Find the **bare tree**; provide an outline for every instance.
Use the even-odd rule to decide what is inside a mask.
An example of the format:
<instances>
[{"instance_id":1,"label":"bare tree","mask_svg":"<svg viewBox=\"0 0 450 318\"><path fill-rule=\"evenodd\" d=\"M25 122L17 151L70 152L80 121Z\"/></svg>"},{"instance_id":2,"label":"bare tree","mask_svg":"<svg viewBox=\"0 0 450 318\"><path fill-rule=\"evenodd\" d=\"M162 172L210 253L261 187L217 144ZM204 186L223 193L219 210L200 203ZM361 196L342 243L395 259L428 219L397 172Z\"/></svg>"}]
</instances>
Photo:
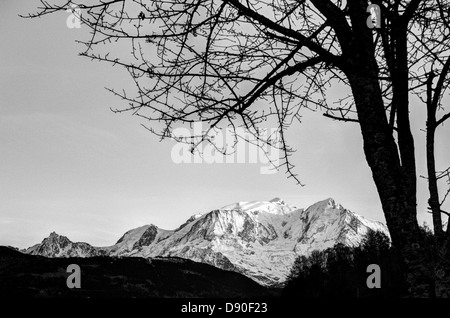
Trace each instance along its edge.
<instances>
[{"instance_id":1,"label":"bare tree","mask_svg":"<svg viewBox=\"0 0 450 318\"><path fill-rule=\"evenodd\" d=\"M443 94L447 87L444 88L444 83L448 81L447 77L449 73L450 63L450 55L442 69L435 88L433 88L433 80L436 76L434 72L430 72L427 82L427 96L426 103L427 107L426 138L426 146L428 181L428 185L430 196L428 202L433 218L433 224L434 232L438 239L443 239L444 232L442 219L441 215L444 214L450 217L450 213L444 211L442 207L450 192L450 167L441 171L436 171L435 144L436 129L446 121L450 116L450 112L437 119L437 112L441 107L439 102ZM447 181L449 186L443 197L442 202L440 199L438 181L442 179ZM450 235L449 227L447 227L447 235Z\"/></svg>"},{"instance_id":2,"label":"bare tree","mask_svg":"<svg viewBox=\"0 0 450 318\"><path fill-rule=\"evenodd\" d=\"M425 21L438 21L441 23L433 23L434 28L430 30L423 29L416 42L421 44L423 49L427 50L431 49L430 44L432 44L433 55L428 55L427 58L430 63L426 63L422 69L424 76L422 85L426 88L416 93L426 106L427 110L426 131L426 143L427 175L428 187L430 196L428 202L433 220L433 228L437 243L437 258L434 262L435 282L435 290L438 295L444 295L449 296L448 289L448 277L446 281L439 278L445 270L449 268L450 236L450 228L448 225L450 218L447 218L447 228L445 233L443 227L442 214L446 215L450 217L450 213L443 210L443 206L450 192L450 167L440 171L436 170L435 142L436 132L438 127L443 125L446 120L450 117L450 112L439 115L445 110L442 104L450 82L449 74L450 68L450 52L447 47L450 41L450 25L444 13L444 9L441 5L440 1L436 1L440 7L433 11L423 12L421 19L426 23ZM447 189L443 195L442 201L440 198L439 184L443 179L447 184ZM434 87L433 86L434 78L438 78ZM426 67L430 67L429 73L426 73ZM419 83L422 80L418 78Z\"/></svg>"},{"instance_id":3,"label":"bare tree","mask_svg":"<svg viewBox=\"0 0 450 318\"><path fill-rule=\"evenodd\" d=\"M128 92L111 90L128 104L115 112L129 112L149 121L148 129L162 138L172 138L192 144L194 148L204 141L215 143L210 137L211 130L227 127L243 127L252 132L257 139L273 145L272 137L262 138L261 129L267 122L278 127L281 135L279 146L283 151L283 164L288 174L299 181L289 160L292 150L286 141L285 133L291 124L299 120L302 108L323 110L325 117L360 124L363 141L363 149L377 188L393 243L400 249L408 267L408 278L411 296L433 296L431 277L424 254L417 217L417 183L414 141L410 125L410 93L419 93L427 73L421 71L427 63L429 71L436 54L449 49L448 42L435 43L431 36L418 42L417 37L444 27L441 19L449 20L449 4L428 0L349 1L331 0L170 0L162 1L126 0L97 1L74 2L80 8L83 25L90 28L91 36L81 43L86 46L81 55L97 60L125 67L137 88L134 96ZM201 120L208 127L201 135L184 138L173 134L174 128L181 124L189 125ZM43 7L28 17L38 17L64 10L71 5L70 1L58 4L41 1ZM372 28L368 10L369 4L379 6L381 17L380 28ZM328 92L327 87L341 85L348 87L348 97L334 99ZM131 54L122 57L118 48L123 41L131 46ZM448 269L439 279L446 282L450 273Z\"/></svg>"},{"instance_id":4,"label":"bare tree","mask_svg":"<svg viewBox=\"0 0 450 318\"><path fill-rule=\"evenodd\" d=\"M441 118L437 119L438 111L443 111L442 102L450 81L449 75L450 67L450 53L449 49L450 39L450 25L445 11L447 8L443 5L441 0L439 0L427 6L422 6L415 15L415 20L419 22L418 27L412 34L415 40L412 44L416 47L421 57L421 65L415 68L411 77L415 87L413 91L422 101L426 106L427 110L426 131L426 152L427 160L428 184L430 195L429 202L429 208L433 216L433 226L435 235L442 240L444 234L441 214L447 213L441 209L443 204L448 194L448 190L441 202L439 199L439 193L438 180L448 177L448 169L436 172L435 143L435 139L436 129L441 125L450 117L450 113L444 114ZM433 81L437 76L437 83L433 88ZM447 230L448 235L450 235L450 231Z\"/></svg>"}]
</instances>

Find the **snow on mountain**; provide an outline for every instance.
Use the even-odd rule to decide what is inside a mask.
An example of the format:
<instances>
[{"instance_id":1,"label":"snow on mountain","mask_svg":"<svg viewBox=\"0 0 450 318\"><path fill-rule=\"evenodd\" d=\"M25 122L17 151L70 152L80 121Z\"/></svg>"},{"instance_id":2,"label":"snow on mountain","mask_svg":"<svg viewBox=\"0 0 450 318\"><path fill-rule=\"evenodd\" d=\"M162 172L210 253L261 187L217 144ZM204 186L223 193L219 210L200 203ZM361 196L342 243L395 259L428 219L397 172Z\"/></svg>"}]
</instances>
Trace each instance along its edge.
<instances>
[{"instance_id":1,"label":"snow on mountain","mask_svg":"<svg viewBox=\"0 0 450 318\"><path fill-rule=\"evenodd\" d=\"M263 201L241 202L235 203L221 208L220 210L241 210L245 212L262 211L273 214L280 214L284 215L288 214L297 209L296 207L288 205L280 198L275 198L269 201Z\"/></svg>"},{"instance_id":2,"label":"snow on mountain","mask_svg":"<svg viewBox=\"0 0 450 318\"><path fill-rule=\"evenodd\" d=\"M380 230L388 234L386 226L382 223L368 220L346 209L330 198L316 203L305 210L288 205L282 199L276 198L269 201L238 202L204 214L196 214L175 230L164 230L152 225L146 225L126 232L112 247L93 247L86 243L73 243L65 237L53 233L41 243L30 248L26 252L50 257L89 256L99 255L153 257L175 256L213 265L223 269L237 271L264 285L281 285L286 279L297 255L308 255L314 250L322 250L340 243L352 246L358 245L369 229Z\"/></svg>"},{"instance_id":3,"label":"snow on mountain","mask_svg":"<svg viewBox=\"0 0 450 318\"><path fill-rule=\"evenodd\" d=\"M368 220L344 208L340 204L336 204L332 198L316 203L305 210L301 217L303 226L302 235L298 237L295 252L300 255L307 254L317 249L322 250L333 246L337 243L342 243L351 246L355 246L359 244L364 236L370 229L382 231L389 235L387 228L383 223Z\"/></svg>"},{"instance_id":4,"label":"snow on mountain","mask_svg":"<svg viewBox=\"0 0 450 318\"><path fill-rule=\"evenodd\" d=\"M151 225L147 225L134 229L128 231L119 239L115 245L108 247L101 248L104 250L110 255L119 256L124 255L129 256L131 251L137 253L142 250L143 247L149 247L153 246L160 241L171 235L175 231L169 231L160 229L153 224Z\"/></svg>"}]
</instances>

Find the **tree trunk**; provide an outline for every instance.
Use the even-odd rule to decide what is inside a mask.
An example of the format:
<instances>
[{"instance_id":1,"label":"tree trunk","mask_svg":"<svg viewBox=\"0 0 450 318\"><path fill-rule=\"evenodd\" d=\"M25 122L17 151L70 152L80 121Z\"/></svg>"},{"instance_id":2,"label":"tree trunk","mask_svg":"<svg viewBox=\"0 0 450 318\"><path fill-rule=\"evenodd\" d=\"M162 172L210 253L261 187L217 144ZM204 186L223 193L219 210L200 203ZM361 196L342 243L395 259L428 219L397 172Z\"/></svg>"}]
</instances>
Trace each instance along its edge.
<instances>
[{"instance_id":1,"label":"tree trunk","mask_svg":"<svg viewBox=\"0 0 450 318\"><path fill-rule=\"evenodd\" d=\"M398 109L397 125L398 129L399 148L398 148L388 121L378 80L378 68L375 57L372 31L364 25L365 21L356 18L351 21L354 28L354 35L351 55L346 56L346 67L345 72L349 80L355 102L363 140L363 147L366 159L370 167L381 202L393 245L400 251L407 267L407 279L410 297L429 297L434 295L434 285L425 257L424 248L421 244L421 235L417 220L416 193L416 178L414 148L414 144L409 124L408 95L408 74L406 52L397 52L406 49L406 37L401 37L401 34L393 34L401 42L397 43L396 59L405 59L404 63L397 65L394 77L395 83L395 102ZM350 15L357 18L360 14L361 6L356 5L350 5Z\"/></svg>"},{"instance_id":2,"label":"tree trunk","mask_svg":"<svg viewBox=\"0 0 450 318\"><path fill-rule=\"evenodd\" d=\"M427 82L427 120L426 124L427 128L426 141L426 155L427 163L428 185L430 197L428 202L432 213L434 233L438 241L441 241L443 234L441 213L435 165L435 132L437 127L436 120L436 106L433 102L432 86L432 82L435 75L431 72L429 75Z\"/></svg>"},{"instance_id":3,"label":"tree trunk","mask_svg":"<svg viewBox=\"0 0 450 318\"><path fill-rule=\"evenodd\" d=\"M432 283L421 241L419 228L416 217L415 196L411 197L405 193L404 183L409 179L404 177L396 145L388 124L377 82L367 77L355 76L350 80L357 109L363 138L365 155L373 176L380 198L393 245L400 250L407 266L407 279L411 297L432 297Z\"/></svg>"},{"instance_id":4,"label":"tree trunk","mask_svg":"<svg viewBox=\"0 0 450 318\"><path fill-rule=\"evenodd\" d=\"M435 127L427 121L426 151L427 161L428 185L430 197L428 201L430 207L432 212L433 224L434 233L439 241L442 239L443 234L442 221L440 207L438 188L437 183L435 163L434 148L435 131ZM427 118L430 120L430 117Z\"/></svg>"},{"instance_id":5,"label":"tree trunk","mask_svg":"<svg viewBox=\"0 0 450 318\"><path fill-rule=\"evenodd\" d=\"M437 107L435 96L433 96L432 82L435 75L431 71L427 81L427 119L426 152L428 180L428 185L430 197L428 202L432 213L434 234L436 239L435 244L436 244L434 253L436 258L433 261L434 268L435 290L436 297L441 298L450 298L450 233L447 228L447 235L445 235L442 227L441 204L439 198L438 180L436 176L435 157L435 136L437 125L436 115ZM439 92L434 93L439 95Z\"/></svg>"}]
</instances>

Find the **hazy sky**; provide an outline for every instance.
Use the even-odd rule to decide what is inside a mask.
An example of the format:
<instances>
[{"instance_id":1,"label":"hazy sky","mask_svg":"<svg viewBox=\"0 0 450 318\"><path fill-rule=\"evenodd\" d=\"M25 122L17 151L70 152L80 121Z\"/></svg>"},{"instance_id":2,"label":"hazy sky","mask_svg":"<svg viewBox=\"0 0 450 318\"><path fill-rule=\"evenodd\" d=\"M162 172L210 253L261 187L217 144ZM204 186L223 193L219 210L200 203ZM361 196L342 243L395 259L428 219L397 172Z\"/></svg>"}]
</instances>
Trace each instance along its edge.
<instances>
[{"instance_id":1,"label":"hazy sky","mask_svg":"<svg viewBox=\"0 0 450 318\"><path fill-rule=\"evenodd\" d=\"M22 0L0 0L0 245L11 245L23 248L39 242L52 231L68 236L73 241L84 241L97 246L113 245L128 229L152 223L164 229L175 229L193 214L204 212L238 201L269 200L279 196L292 205L304 207L331 196L345 207L371 219L385 221L370 172L363 155L360 131L357 124L335 122L323 117L321 113L304 112L303 122L290 131L290 145L298 150L292 158L304 187L299 186L282 171L275 174L260 175L260 164L175 164L170 157L174 141L161 142L141 126L142 120L129 114L114 115L109 108L123 106L119 100L106 91L104 87L121 88L130 85L128 74L120 68L92 61L77 55L82 49L74 40L86 38L87 28L71 29L66 27L67 12L32 20L18 18L19 13L33 12L40 1ZM418 174L426 174L423 150L424 106L417 103L411 107L416 119L413 124L417 138ZM419 180L419 220L432 224L425 208L428 197L425 180ZM450 154L445 140L441 137L438 143L438 157L449 160ZM439 132L441 136L450 133L447 126Z\"/></svg>"}]
</instances>

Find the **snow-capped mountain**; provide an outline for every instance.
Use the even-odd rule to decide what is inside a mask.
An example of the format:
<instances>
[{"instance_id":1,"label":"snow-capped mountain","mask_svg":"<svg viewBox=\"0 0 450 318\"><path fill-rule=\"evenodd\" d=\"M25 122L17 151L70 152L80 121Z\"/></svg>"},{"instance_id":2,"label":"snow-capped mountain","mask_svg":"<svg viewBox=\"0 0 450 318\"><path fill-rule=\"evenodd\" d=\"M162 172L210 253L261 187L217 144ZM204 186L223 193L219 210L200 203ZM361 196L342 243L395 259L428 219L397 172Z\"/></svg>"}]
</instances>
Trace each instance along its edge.
<instances>
[{"instance_id":1,"label":"snow-capped mountain","mask_svg":"<svg viewBox=\"0 0 450 318\"><path fill-rule=\"evenodd\" d=\"M278 198L268 201L238 202L207 213L194 215L178 228L174 230L163 230L154 225L146 225L126 232L112 247L93 247L86 243L73 243L65 237L53 233L41 243L27 249L26 253L51 257L65 257L74 256L89 257L98 255L121 256L158 257L175 256L213 265L223 269L237 271L264 285L279 285L285 281L295 259L299 255L308 255L314 250L322 250L340 243L352 246L359 244L369 229L380 230L388 234L386 226L379 222L368 220L346 209L330 198L316 203L306 209L300 209L287 204Z\"/></svg>"}]
</instances>

